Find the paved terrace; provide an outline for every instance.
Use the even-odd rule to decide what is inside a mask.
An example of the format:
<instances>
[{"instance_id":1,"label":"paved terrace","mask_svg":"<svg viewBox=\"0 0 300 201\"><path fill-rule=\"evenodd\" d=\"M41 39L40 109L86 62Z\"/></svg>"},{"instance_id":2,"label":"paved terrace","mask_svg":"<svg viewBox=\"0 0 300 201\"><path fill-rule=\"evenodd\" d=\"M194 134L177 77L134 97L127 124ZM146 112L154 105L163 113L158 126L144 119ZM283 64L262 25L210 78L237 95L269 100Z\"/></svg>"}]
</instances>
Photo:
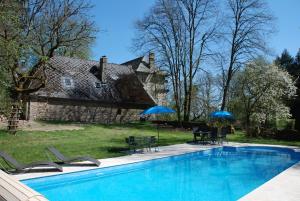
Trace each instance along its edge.
<instances>
[{"instance_id":1,"label":"paved terrace","mask_svg":"<svg viewBox=\"0 0 300 201\"><path fill-rule=\"evenodd\" d=\"M240 199L240 201L300 201L300 162L293 166L288 169ZM159 148L159 152L152 152L136 153L131 155L113 158L101 159L101 167L106 167L131 163L154 159L165 157L193 152L213 148L219 146L190 145L192 144L181 144L177 145L174 145L162 147ZM12 176L19 180L60 174L86 170L98 168L97 167L87 166L63 166L63 173L58 172L36 173L30 173L14 175ZM233 143L229 143L228 146L255 146L258 144ZM260 145L258 146L271 146L269 145ZM282 145L277 147L283 147ZM296 149L295 147L290 147Z\"/></svg>"}]
</instances>

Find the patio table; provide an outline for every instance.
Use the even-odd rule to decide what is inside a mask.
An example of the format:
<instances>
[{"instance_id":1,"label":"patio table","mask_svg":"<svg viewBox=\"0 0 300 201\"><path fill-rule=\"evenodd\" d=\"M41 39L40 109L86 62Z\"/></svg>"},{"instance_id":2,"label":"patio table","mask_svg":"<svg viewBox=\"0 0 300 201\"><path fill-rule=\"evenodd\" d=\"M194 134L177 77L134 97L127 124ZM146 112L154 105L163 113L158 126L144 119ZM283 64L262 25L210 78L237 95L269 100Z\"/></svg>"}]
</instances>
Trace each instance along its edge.
<instances>
[{"instance_id":1,"label":"patio table","mask_svg":"<svg viewBox=\"0 0 300 201\"><path fill-rule=\"evenodd\" d=\"M198 131L194 132L196 131L193 132L194 136L194 142L198 142L197 137L200 137L200 143L204 144L206 144L204 143L209 141L210 132L208 131Z\"/></svg>"},{"instance_id":2,"label":"patio table","mask_svg":"<svg viewBox=\"0 0 300 201\"><path fill-rule=\"evenodd\" d=\"M129 138L126 138L126 142L128 143L129 147L133 147L134 151L135 152L136 152L136 148L141 148L143 150L145 148L147 148L150 152L152 147L155 147L156 150L155 144L156 146L157 141L155 136L145 136L141 137L129 136Z\"/></svg>"}]
</instances>

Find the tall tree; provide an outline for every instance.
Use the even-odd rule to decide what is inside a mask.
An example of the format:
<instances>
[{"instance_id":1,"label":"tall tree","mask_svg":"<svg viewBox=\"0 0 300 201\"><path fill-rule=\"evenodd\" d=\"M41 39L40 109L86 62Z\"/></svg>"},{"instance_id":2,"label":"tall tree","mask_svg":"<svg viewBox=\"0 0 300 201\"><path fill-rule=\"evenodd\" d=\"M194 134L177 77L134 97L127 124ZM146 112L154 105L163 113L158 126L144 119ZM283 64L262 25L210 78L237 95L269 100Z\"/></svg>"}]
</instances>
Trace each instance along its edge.
<instances>
[{"instance_id":1,"label":"tall tree","mask_svg":"<svg viewBox=\"0 0 300 201\"><path fill-rule=\"evenodd\" d=\"M225 43L225 49L229 49L221 58L226 60L222 62L224 65L222 70L223 76L223 92L221 110L225 109L227 102L231 81L235 74L246 62L260 54L266 52L266 37L269 32L271 34L273 17L269 12L266 4L264 0L226 0L224 31Z\"/></svg>"},{"instance_id":2,"label":"tall tree","mask_svg":"<svg viewBox=\"0 0 300 201\"><path fill-rule=\"evenodd\" d=\"M277 56L275 60L275 63L280 66L284 68L285 70L290 71L292 70L294 63L294 59L286 49L282 52L281 56Z\"/></svg>"},{"instance_id":3,"label":"tall tree","mask_svg":"<svg viewBox=\"0 0 300 201\"><path fill-rule=\"evenodd\" d=\"M9 1L0 1L1 20L0 25L0 59L2 70L9 72L13 84L12 88L16 99L21 100L28 96L27 95L40 89L45 85L46 79L44 71L47 66L47 60L57 54L63 54L60 50L65 49L63 53L78 54L83 54L79 51L89 46L93 39L96 30L93 23L87 14L92 5L82 0L28 0L24 1L14 0Z\"/></svg>"},{"instance_id":4,"label":"tall tree","mask_svg":"<svg viewBox=\"0 0 300 201\"><path fill-rule=\"evenodd\" d=\"M200 76L194 86L192 102L192 108L191 112L193 120L201 119L202 120L209 120L209 117L211 113L217 109L218 102L217 87L215 78L211 73L207 72Z\"/></svg>"},{"instance_id":5,"label":"tall tree","mask_svg":"<svg viewBox=\"0 0 300 201\"><path fill-rule=\"evenodd\" d=\"M295 60L295 64L299 66L300 66L300 47L296 55Z\"/></svg>"},{"instance_id":6,"label":"tall tree","mask_svg":"<svg viewBox=\"0 0 300 201\"><path fill-rule=\"evenodd\" d=\"M299 130L300 130L300 48L296 55L294 59L287 50L284 50L281 55L276 58L274 62L282 68L288 71L288 73L292 76L294 81L297 88L297 96L293 97L295 98L291 100L290 99L289 104L293 118L295 118L295 128Z\"/></svg>"},{"instance_id":7,"label":"tall tree","mask_svg":"<svg viewBox=\"0 0 300 201\"><path fill-rule=\"evenodd\" d=\"M160 65L166 69L169 73L174 97L178 120L181 121L183 112L183 120L188 121L190 117L192 97L193 85L194 80L199 71L204 60L210 53L209 44L213 42L216 37L216 16L215 2L211 0L158 0L147 16L143 19L137 22L137 36L134 45L138 51L142 49L147 51L154 50L157 52Z\"/></svg>"}]
</instances>

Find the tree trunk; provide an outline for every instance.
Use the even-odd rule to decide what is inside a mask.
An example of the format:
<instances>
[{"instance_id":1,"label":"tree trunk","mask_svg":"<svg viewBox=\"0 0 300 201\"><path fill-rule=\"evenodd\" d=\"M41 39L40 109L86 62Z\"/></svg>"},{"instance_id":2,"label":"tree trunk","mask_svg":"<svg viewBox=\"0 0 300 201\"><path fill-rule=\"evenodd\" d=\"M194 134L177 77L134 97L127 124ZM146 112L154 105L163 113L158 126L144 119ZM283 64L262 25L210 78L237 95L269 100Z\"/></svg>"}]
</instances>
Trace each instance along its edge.
<instances>
[{"instance_id":1,"label":"tree trunk","mask_svg":"<svg viewBox=\"0 0 300 201\"><path fill-rule=\"evenodd\" d=\"M252 137L252 134L250 124L250 115L248 114L246 114L245 126L246 132L246 136L248 137Z\"/></svg>"},{"instance_id":2,"label":"tree trunk","mask_svg":"<svg viewBox=\"0 0 300 201\"><path fill-rule=\"evenodd\" d=\"M223 94L222 101L221 110L224 110L226 108L227 100L228 93L230 85L230 82L232 78L233 72L233 54L235 53L232 53L231 60L228 71L225 86L224 84Z\"/></svg>"},{"instance_id":3,"label":"tree trunk","mask_svg":"<svg viewBox=\"0 0 300 201\"><path fill-rule=\"evenodd\" d=\"M184 103L184 115L183 120L185 121L189 121L188 106L188 102L187 98L188 100L187 92L185 92Z\"/></svg>"},{"instance_id":4,"label":"tree trunk","mask_svg":"<svg viewBox=\"0 0 300 201\"><path fill-rule=\"evenodd\" d=\"M221 107L222 112L225 108L226 106L226 101L228 89L228 85L227 84L224 86L223 93L222 102Z\"/></svg>"},{"instance_id":5,"label":"tree trunk","mask_svg":"<svg viewBox=\"0 0 300 201\"><path fill-rule=\"evenodd\" d=\"M177 120L180 124L181 120L181 113L180 102L180 98L181 98L179 93L180 93L179 89L180 90L179 86L178 81L179 80L177 75L174 75L174 78L172 79L172 83L174 91L175 107L176 108Z\"/></svg>"}]
</instances>

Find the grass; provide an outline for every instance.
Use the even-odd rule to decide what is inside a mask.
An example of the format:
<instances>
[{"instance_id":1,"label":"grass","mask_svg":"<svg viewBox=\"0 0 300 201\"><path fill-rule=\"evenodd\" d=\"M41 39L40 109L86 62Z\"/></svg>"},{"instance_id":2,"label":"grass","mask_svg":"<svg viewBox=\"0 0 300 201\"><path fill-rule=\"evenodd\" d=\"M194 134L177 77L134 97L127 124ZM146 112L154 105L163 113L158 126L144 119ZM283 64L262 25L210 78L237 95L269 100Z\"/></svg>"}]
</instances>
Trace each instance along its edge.
<instances>
[{"instance_id":1,"label":"grass","mask_svg":"<svg viewBox=\"0 0 300 201\"><path fill-rule=\"evenodd\" d=\"M41 131L19 131L16 136L8 134L5 130L0 130L0 149L10 154L18 160L25 163L41 160L48 160L45 150L45 147L50 146L54 146L67 156L89 155L96 158L104 158L115 157L125 155L128 148L127 144L125 142L125 138L131 135L136 136L156 136L157 132L156 127L148 123L132 123L130 124L126 124L102 125L98 124L92 125L84 125L82 130L69 130L45 132ZM185 131L165 129L161 128L160 131L160 145L167 145L184 143L193 139L191 131ZM279 141L271 139L253 138L247 138L243 132L238 131L234 134L228 136L228 141L249 143L268 144L285 145L300 146L300 141L295 142ZM3 164L1 160L0 161Z\"/></svg>"},{"instance_id":2,"label":"grass","mask_svg":"<svg viewBox=\"0 0 300 201\"><path fill-rule=\"evenodd\" d=\"M84 129L80 130L69 130L45 132L39 131L19 131L16 136L13 136L4 131L0 131L0 149L8 153L20 161L25 163L40 160L48 160L45 150L45 147L50 146L54 146L67 156L89 155L96 158L105 158L121 156L126 154L125 150L128 150L128 146L125 142L125 138L131 135L136 136L156 136L157 132L156 128L149 124L132 123L119 125L118 124L110 125L84 125ZM173 144L184 143L191 140L192 136L190 132L179 131L166 129L160 129L160 145L169 145Z\"/></svg>"},{"instance_id":3,"label":"grass","mask_svg":"<svg viewBox=\"0 0 300 201\"><path fill-rule=\"evenodd\" d=\"M252 138L246 137L244 132L240 131L238 131L234 134L228 135L228 141L234 142L247 143L265 144L279 145L294 146L300 147L300 141L286 141L271 139L259 138Z\"/></svg>"}]
</instances>

